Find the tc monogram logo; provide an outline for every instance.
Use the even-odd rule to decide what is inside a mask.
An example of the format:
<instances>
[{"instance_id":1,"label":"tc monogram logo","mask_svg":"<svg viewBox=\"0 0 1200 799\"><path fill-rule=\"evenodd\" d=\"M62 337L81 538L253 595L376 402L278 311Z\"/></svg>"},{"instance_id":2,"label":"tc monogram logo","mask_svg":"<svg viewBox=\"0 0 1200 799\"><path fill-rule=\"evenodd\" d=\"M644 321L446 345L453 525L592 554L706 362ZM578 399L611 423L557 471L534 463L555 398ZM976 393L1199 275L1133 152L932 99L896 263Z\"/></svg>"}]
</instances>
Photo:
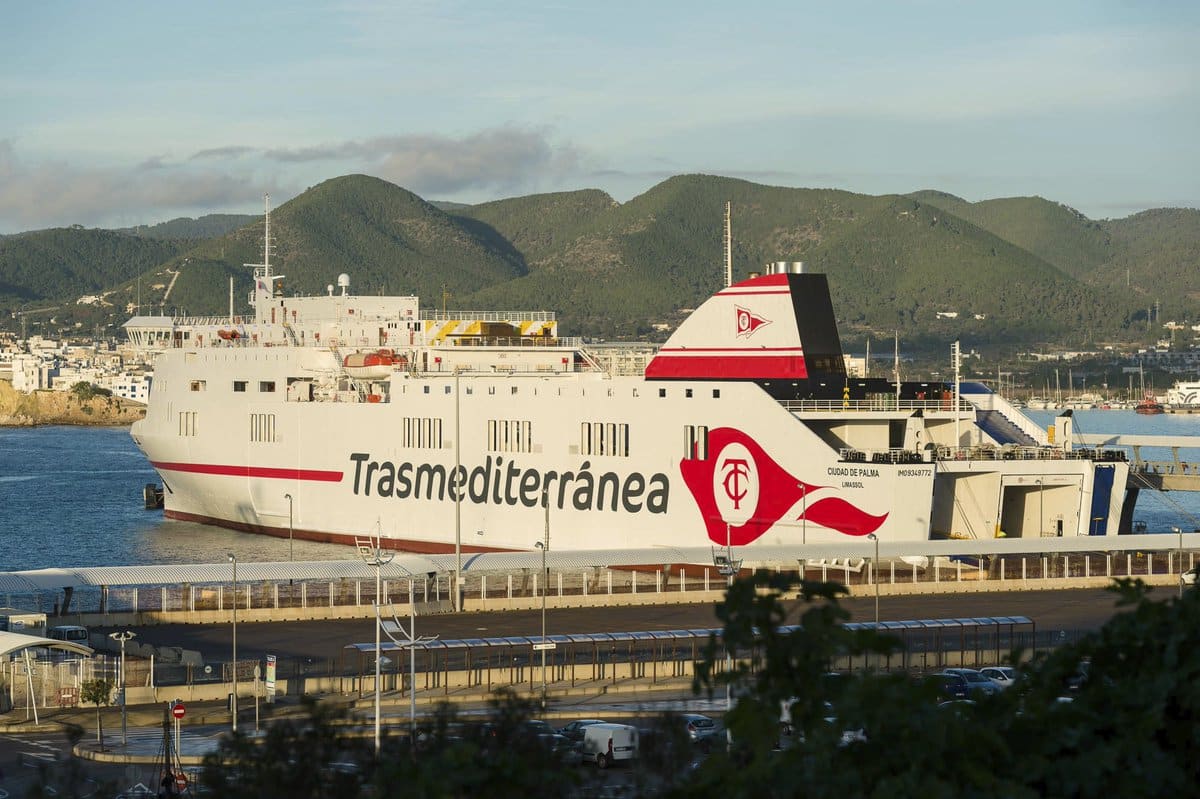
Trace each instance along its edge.
<instances>
[{"instance_id":1,"label":"tc monogram logo","mask_svg":"<svg viewBox=\"0 0 1200 799\"><path fill-rule=\"evenodd\" d=\"M760 475L754 456L745 446L737 442L731 442L721 449L716 458L716 468L713 472L712 482L713 497L722 521L735 526L743 524L752 517L758 506L760 491Z\"/></svg>"},{"instance_id":2,"label":"tc monogram logo","mask_svg":"<svg viewBox=\"0 0 1200 799\"><path fill-rule=\"evenodd\" d=\"M748 462L744 459L726 458L722 464L725 474L723 485L727 497L733 500L735 510L740 508L740 502L749 491L741 485L741 481L749 475Z\"/></svg>"}]
</instances>

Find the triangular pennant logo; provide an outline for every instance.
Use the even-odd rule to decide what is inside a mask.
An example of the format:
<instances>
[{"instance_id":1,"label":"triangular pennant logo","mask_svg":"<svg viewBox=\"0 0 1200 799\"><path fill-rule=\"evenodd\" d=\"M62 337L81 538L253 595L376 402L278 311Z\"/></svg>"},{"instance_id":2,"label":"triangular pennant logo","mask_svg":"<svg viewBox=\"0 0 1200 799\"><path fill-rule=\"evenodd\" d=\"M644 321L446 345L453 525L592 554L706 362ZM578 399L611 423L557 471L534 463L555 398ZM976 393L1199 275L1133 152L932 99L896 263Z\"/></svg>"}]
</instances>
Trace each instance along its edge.
<instances>
[{"instance_id":1,"label":"triangular pennant logo","mask_svg":"<svg viewBox=\"0 0 1200 799\"><path fill-rule=\"evenodd\" d=\"M736 333L737 337L749 337L760 328L771 323L771 321L745 308L736 305Z\"/></svg>"}]
</instances>

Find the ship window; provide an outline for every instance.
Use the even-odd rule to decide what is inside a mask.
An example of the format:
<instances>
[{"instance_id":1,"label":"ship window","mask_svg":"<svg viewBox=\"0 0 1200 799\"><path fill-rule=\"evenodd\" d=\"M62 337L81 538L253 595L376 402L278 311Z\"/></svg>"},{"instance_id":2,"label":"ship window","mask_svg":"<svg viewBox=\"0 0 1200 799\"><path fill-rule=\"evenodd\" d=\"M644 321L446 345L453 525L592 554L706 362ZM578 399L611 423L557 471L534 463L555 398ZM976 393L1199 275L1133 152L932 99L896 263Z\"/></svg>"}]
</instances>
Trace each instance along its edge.
<instances>
[{"instance_id":1,"label":"ship window","mask_svg":"<svg viewBox=\"0 0 1200 799\"><path fill-rule=\"evenodd\" d=\"M233 381L233 391L236 393L243 393L247 391L248 381Z\"/></svg>"},{"instance_id":2,"label":"ship window","mask_svg":"<svg viewBox=\"0 0 1200 799\"><path fill-rule=\"evenodd\" d=\"M535 452L532 440L532 422L520 420L488 420L487 427L487 445L489 450L504 452Z\"/></svg>"},{"instance_id":3,"label":"ship window","mask_svg":"<svg viewBox=\"0 0 1200 799\"><path fill-rule=\"evenodd\" d=\"M450 394L451 392L451 386L448 385L444 387L444 393L446 394Z\"/></svg>"},{"instance_id":4,"label":"ship window","mask_svg":"<svg viewBox=\"0 0 1200 799\"><path fill-rule=\"evenodd\" d=\"M428 385L424 385L426 386L423 386L423 393L428 394L430 393L430 388Z\"/></svg>"},{"instance_id":5,"label":"ship window","mask_svg":"<svg viewBox=\"0 0 1200 799\"><path fill-rule=\"evenodd\" d=\"M197 436L197 412L193 411L184 411L179 413L179 436Z\"/></svg>"},{"instance_id":6,"label":"ship window","mask_svg":"<svg viewBox=\"0 0 1200 799\"><path fill-rule=\"evenodd\" d=\"M684 460L706 460L708 456L708 439L709 431L707 426L684 425L685 450L684 455Z\"/></svg>"},{"instance_id":7,"label":"ship window","mask_svg":"<svg viewBox=\"0 0 1200 799\"><path fill-rule=\"evenodd\" d=\"M511 389L511 394L515 395L516 394L518 393L518 389L516 386L512 386Z\"/></svg>"},{"instance_id":8,"label":"ship window","mask_svg":"<svg viewBox=\"0 0 1200 799\"><path fill-rule=\"evenodd\" d=\"M275 433L275 414L263 413L252 413L250 416L250 425L249 436L251 442L273 442L276 440Z\"/></svg>"},{"instance_id":9,"label":"ship window","mask_svg":"<svg viewBox=\"0 0 1200 799\"><path fill-rule=\"evenodd\" d=\"M720 398L720 389L714 389L713 388L712 393L713 398Z\"/></svg>"},{"instance_id":10,"label":"ship window","mask_svg":"<svg viewBox=\"0 0 1200 799\"><path fill-rule=\"evenodd\" d=\"M665 398L667 393L665 388L660 388L658 391L658 396L661 398Z\"/></svg>"},{"instance_id":11,"label":"ship window","mask_svg":"<svg viewBox=\"0 0 1200 799\"><path fill-rule=\"evenodd\" d=\"M580 428L580 437L579 454L590 456L599 456L606 455L626 457L629 455L628 439L629 433L629 424L623 424L595 422L582 422Z\"/></svg>"},{"instance_id":12,"label":"ship window","mask_svg":"<svg viewBox=\"0 0 1200 799\"><path fill-rule=\"evenodd\" d=\"M692 398L693 396L693 391L691 388L687 388L686 390L685 388L685 397L688 398Z\"/></svg>"},{"instance_id":13,"label":"ship window","mask_svg":"<svg viewBox=\"0 0 1200 799\"><path fill-rule=\"evenodd\" d=\"M259 381L259 392L270 393L275 391L275 381Z\"/></svg>"},{"instance_id":14,"label":"ship window","mask_svg":"<svg viewBox=\"0 0 1200 799\"><path fill-rule=\"evenodd\" d=\"M190 384L190 390L194 392L198 392L206 390L206 380L192 380Z\"/></svg>"}]
</instances>

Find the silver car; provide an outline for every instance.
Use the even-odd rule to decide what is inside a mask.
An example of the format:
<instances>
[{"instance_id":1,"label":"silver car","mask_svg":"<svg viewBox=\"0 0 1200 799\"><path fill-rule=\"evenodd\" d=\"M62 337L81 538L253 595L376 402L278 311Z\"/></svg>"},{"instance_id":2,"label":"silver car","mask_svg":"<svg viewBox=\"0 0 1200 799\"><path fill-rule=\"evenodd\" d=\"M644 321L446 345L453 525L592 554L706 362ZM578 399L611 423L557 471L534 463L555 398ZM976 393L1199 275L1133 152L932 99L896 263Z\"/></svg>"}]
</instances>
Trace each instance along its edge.
<instances>
[{"instance_id":1,"label":"silver car","mask_svg":"<svg viewBox=\"0 0 1200 799\"><path fill-rule=\"evenodd\" d=\"M997 666L980 669L980 673L1001 688L1006 689L1012 685L1016 678L1016 672L1014 668L1007 666Z\"/></svg>"}]
</instances>

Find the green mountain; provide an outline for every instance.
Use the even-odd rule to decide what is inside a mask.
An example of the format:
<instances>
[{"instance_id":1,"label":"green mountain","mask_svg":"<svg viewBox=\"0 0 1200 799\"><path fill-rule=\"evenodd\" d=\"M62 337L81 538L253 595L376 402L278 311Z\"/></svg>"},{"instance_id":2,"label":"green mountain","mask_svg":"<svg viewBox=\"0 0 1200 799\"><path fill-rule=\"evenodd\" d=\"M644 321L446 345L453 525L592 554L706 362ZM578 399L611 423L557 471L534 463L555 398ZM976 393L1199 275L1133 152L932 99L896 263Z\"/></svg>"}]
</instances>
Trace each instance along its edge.
<instances>
[{"instance_id":1,"label":"green mountain","mask_svg":"<svg viewBox=\"0 0 1200 799\"><path fill-rule=\"evenodd\" d=\"M143 225L118 231L138 236L161 239L185 240L189 239L196 240L212 238L222 236L259 219L259 215L229 214L210 214L197 218L181 217L153 225Z\"/></svg>"},{"instance_id":2,"label":"green mountain","mask_svg":"<svg viewBox=\"0 0 1200 799\"><path fill-rule=\"evenodd\" d=\"M147 239L112 231L72 227L51 229L13 235L0 239L0 307L22 305L27 303L73 301L83 294L94 294L130 279L173 257L185 246L179 242Z\"/></svg>"},{"instance_id":3,"label":"green mountain","mask_svg":"<svg viewBox=\"0 0 1200 799\"><path fill-rule=\"evenodd\" d=\"M563 332L608 337L647 336L654 324L674 324L722 285L722 221L726 200L732 203L734 279L740 279L774 261L805 261L808 270L828 273L843 336L851 342L899 331L908 347L942 350L948 341L1012 351L1042 344L1092 348L1102 341L1153 340L1161 331L1146 323L1146 309L1161 293L1165 320L1200 317L1200 288L1192 277L1200 257L1200 212L1164 208L1124 219L1095 222L1060 204L1037 198L1011 198L972 203L940 192L871 196L842 191L782 188L705 175L675 176L621 205L597 189L536 195L474 205L432 204L395 185L368 176L352 175L328 180L272 211L272 262L286 292L319 293L347 272L354 293L416 293L427 307L548 309L560 313ZM262 217L252 217L251 224L187 245L107 232L111 240L149 248L140 259L92 250L90 285L107 286L117 308L137 304L198 313L227 313L232 279L235 312L243 312L252 272L244 265L262 261ZM73 274L54 275L38 266L48 260L27 255L0 261L0 291L25 298L34 279L59 300L79 294L80 283ZM95 234L103 231L48 231L0 240L0 252L29 237ZM90 311L63 307L60 322L82 315L87 324L102 324ZM202 229L180 224L170 230L195 234Z\"/></svg>"}]
</instances>

